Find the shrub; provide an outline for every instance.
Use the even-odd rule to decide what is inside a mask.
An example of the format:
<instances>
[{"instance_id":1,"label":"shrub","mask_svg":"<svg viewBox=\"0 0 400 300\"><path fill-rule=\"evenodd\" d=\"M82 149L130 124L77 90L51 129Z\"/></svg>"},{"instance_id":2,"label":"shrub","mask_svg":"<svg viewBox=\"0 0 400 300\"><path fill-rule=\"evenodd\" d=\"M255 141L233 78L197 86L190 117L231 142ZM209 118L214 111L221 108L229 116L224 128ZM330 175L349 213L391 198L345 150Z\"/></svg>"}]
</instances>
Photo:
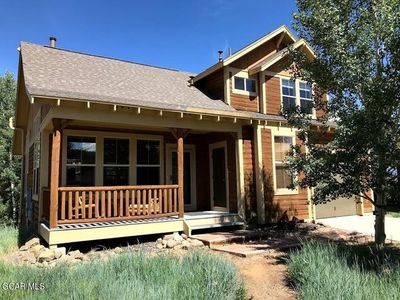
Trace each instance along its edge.
<instances>
[{"instance_id":1,"label":"shrub","mask_svg":"<svg viewBox=\"0 0 400 300\"><path fill-rule=\"evenodd\" d=\"M37 291L22 290L14 291L3 291L4 297L8 299L19 299L32 297L36 299L136 299L144 300L153 299L244 299L245 295L243 285L237 275L235 268L228 262L211 254L200 252L192 252L182 257L178 257L170 255L146 256L142 253L128 252L109 259L109 260L84 263L71 268L63 265L50 269L41 269L30 267L19 267L0 264L0 282L7 282L44 283L45 289Z\"/></svg>"},{"instance_id":2,"label":"shrub","mask_svg":"<svg viewBox=\"0 0 400 300\"><path fill-rule=\"evenodd\" d=\"M386 253L384 260L381 264L370 247L360 245L356 246L335 245L331 243L320 241L309 241L304 244L302 249L298 252L290 254L289 262L289 275L297 290L300 299L398 299L400 294L400 272L398 256Z\"/></svg>"}]
</instances>

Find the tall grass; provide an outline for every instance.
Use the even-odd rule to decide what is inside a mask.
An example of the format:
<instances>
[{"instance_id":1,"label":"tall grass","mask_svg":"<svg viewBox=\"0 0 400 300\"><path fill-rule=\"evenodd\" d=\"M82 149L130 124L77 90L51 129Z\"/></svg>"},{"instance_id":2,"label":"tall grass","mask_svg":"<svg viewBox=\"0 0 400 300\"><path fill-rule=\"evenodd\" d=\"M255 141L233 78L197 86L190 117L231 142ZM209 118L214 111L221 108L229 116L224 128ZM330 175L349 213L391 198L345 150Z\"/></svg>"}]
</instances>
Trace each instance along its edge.
<instances>
[{"instance_id":1,"label":"tall grass","mask_svg":"<svg viewBox=\"0 0 400 300\"><path fill-rule=\"evenodd\" d=\"M194 252L181 257L164 255L149 257L139 253L129 252L112 258L107 261L100 261L85 263L73 267L61 266L50 269L41 269L30 267L17 267L9 265L0 264L0 282L42 283L46 286L43 290L33 291L27 290L1 291L2 297L6 299L143 299L244 299L245 293L243 286L237 275L235 268L228 262L211 254L200 252Z\"/></svg>"},{"instance_id":2,"label":"tall grass","mask_svg":"<svg viewBox=\"0 0 400 300\"><path fill-rule=\"evenodd\" d=\"M14 227L2 225L0 225L0 254L8 251L12 249L13 248L17 248L18 246L18 230Z\"/></svg>"},{"instance_id":3,"label":"tall grass","mask_svg":"<svg viewBox=\"0 0 400 300\"><path fill-rule=\"evenodd\" d=\"M386 255L383 263L379 263L379 261L372 250L365 246L340 246L325 242L319 241L310 241L305 243L302 249L298 252L291 255L289 259L289 274L298 291L299 299L350 299L355 300L360 299L400 299L400 271L398 255Z\"/></svg>"}]
</instances>

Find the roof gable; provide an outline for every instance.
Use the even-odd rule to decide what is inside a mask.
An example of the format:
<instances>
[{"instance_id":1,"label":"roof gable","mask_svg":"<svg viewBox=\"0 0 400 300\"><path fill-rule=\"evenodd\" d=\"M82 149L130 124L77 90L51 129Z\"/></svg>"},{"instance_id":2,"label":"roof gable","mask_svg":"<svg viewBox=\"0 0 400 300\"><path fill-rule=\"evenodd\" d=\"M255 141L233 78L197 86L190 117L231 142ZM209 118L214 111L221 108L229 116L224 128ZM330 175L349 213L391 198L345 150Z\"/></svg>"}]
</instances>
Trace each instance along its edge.
<instances>
[{"instance_id":1,"label":"roof gable","mask_svg":"<svg viewBox=\"0 0 400 300\"><path fill-rule=\"evenodd\" d=\"M268 42L281 34L281 38L287 37L289 39L294 43L298 40L296 36L292 33L286 25L283 25L278 28L239 50L230 56L223 60L215 64L209 68L195 76L193 80L195 82L205 77L221 68L230 64L246 55L258 47Z\"/></svg>"}]
</instances>

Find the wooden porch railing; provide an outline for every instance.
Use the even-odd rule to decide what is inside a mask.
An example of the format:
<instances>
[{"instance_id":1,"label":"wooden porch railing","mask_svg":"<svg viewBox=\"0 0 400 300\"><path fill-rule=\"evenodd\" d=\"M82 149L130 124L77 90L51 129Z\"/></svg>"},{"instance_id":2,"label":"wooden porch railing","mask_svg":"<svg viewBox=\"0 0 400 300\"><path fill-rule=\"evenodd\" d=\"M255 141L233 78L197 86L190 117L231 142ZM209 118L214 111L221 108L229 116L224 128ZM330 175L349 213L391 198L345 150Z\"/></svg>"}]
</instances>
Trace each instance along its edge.
<instances>
[{"instance_id":1,"label":"wooden porch railing","mask_svg":"<svg viewBox=\"0 0 400 300\"><path fill-rule=\"evenodd\" d=\"M62 224L85 222L91 222L112 221L153 218L179 215L178 192L178 185L155 185L151 186L112 186L90 187L58 187L59 197L57 223Z\"/></svg>"}]
</instances>

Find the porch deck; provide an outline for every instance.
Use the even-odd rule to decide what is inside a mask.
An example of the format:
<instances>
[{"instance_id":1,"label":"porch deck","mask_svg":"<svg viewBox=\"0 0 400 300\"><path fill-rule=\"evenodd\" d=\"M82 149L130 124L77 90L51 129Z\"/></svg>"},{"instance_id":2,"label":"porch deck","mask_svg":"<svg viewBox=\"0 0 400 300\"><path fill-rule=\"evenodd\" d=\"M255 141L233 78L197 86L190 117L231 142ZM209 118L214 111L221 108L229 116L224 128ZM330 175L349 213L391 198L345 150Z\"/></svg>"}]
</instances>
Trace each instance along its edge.
<instances>
[{"instance_id":1,"label":"porch deck","mask_svg":"<svg viewBox=\"0 0 400 300\"><path fill-rule=\"evenodd\" d=\"M190 236L192 230L202 229L226 226L240 226L244 223L236 213L213 211L197 211L195 212L186 212L183 218L176 216L171 216L141 219L91 222L83 222L68 224L60 224L55 228L50 229L48 222L42 222L39 229L40 233L48 243L50 245L54 245L72 242L80 242L84 241L126 237L174 232L185 232Z\"/></svg>"}]
</instances>

